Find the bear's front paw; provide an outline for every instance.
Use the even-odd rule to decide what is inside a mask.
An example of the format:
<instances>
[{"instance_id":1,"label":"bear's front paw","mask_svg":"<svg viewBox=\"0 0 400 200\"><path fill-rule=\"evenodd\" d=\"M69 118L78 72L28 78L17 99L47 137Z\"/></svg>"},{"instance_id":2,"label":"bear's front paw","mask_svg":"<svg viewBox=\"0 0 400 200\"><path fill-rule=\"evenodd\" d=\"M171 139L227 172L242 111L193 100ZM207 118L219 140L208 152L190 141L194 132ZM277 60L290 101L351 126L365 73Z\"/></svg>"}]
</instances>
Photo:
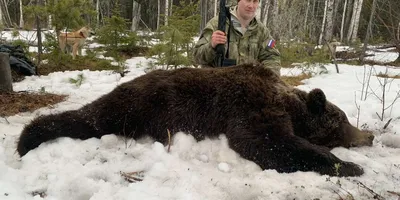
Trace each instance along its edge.
<instances>
[{"instance_id":1,"label":"bear's front paw","mask_svg":"<svg viewBox=\"0 0 400 200\"><path fill-rule=\"evenodd\" d=\"M360 166L354 163L350 162L343 162L335 166L335 171L337 176L343 177L352 176L359 176L363 174L364 172L363 168Z\"/></svg>"}]
</instances>

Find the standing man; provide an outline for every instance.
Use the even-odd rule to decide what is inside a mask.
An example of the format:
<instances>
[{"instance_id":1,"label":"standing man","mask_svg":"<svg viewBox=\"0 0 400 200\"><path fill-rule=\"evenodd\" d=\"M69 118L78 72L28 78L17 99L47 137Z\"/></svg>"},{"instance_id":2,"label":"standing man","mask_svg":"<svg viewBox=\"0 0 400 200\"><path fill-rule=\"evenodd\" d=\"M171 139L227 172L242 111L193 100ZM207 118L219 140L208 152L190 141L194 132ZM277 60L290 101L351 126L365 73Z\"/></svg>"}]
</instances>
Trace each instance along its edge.
<instances>
[{"instance_id":1,"label":"standing man","mask_svg":"<svg viewBox=\"0 0 400 200\"><path fill-rule=\"evenodd\" d=\"M235 60L237 65L238 64L253 62L261 62L265 67L273 69L280 76L280 53L275 47L275 42L271 36L269 31L265 25L260 22L254 17L259 4L259 0L238 0L238 4L230 9L230 13L231 17L226 19L226 31L224 32L218 30L218 16L215 17L208 22L195 46L194 53L195 62L204 67L217 67L216 50L216 46L219 44L225 44L225 49L228 53L227 58Z\"/></svg>"}]
</instances>

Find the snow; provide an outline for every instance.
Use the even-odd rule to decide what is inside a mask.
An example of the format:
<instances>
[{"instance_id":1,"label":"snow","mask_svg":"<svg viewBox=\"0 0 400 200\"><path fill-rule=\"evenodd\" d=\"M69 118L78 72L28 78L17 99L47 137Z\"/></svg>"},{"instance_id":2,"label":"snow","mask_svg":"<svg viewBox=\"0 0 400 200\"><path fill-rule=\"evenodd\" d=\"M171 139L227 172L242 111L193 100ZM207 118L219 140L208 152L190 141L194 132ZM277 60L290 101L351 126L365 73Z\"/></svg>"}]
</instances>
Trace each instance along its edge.
<instances>
[{"instance_id":1,"label":"snow","mask_svg":"<svg viewBox=\"0 0 400 200\"><path fill-rule=\"evenodd\" d=\"M344 110L352 124L356 126L359 112L359 127L366 127L374 132L375 138L373 147L343 148L336 148L331 151L341 159L357 163L364 168L365 174L359 177L341 178L322 175L312 172L278 173L274 170L261 170L256 164L241 157L229 148L226 137L222 135L217 139L207 139L198 142L191 136L184 133L177 133L173 138L169 153L167 147L149 138L135 140L109 135L104 136L100 139L77 140L68 138L62 138L42 144L21 159L16 152L16 143L23 127L37 116L79 108L84 105L109 92L120 84L145 74L145 69L151 60L141 57L126 60L129 73L124 77L110 71L75 71L57 72L44 76L27 77L24 81L12 84L15 91L38 91L44 89L46 92L69 95L67 100L56 105L39 109L31 113L27 112L0 119L0 199L15 200L44 199L48 200L147 199L151 200L166 199L220 200L301 199L340 199L339 194L343 197L350 193L357 199L373 199L373 195L357 183L361 182L386 199L398 199L387 191L400 192L400 101L396 102L392 109L387 110L384 121L380 121L376 113L380 113L382 104L376 95L368 94L366 101L361 101L362 81L365 73L369 72L370 66L339 65L340 73L336 73L335 65L324 65L328 73L317 73L298 88L308 91L314 88L321 88L329 100ZM386 99L387 105L391 103L400 89L400 79L395 79L386 91ZM140 181L127 181L121 173L139 172L144 178ZM369 91L374 91L379 96L381 89L378 78L371 76ZM387 69L389 74L395 75L400 74L400 69L381 66L374 66L376 73L383 72ZM80 86L70 83L68 78L75 78L82 73L85 81ZM282 69L282 75L295 75L302 72L300 68ZM387 60L393 60L398 56L389 52L381 55ZM382 128L390 118L394 118L386 129ZM359 111L355 105L361 106Z\"/></svg>"}]
</instances>

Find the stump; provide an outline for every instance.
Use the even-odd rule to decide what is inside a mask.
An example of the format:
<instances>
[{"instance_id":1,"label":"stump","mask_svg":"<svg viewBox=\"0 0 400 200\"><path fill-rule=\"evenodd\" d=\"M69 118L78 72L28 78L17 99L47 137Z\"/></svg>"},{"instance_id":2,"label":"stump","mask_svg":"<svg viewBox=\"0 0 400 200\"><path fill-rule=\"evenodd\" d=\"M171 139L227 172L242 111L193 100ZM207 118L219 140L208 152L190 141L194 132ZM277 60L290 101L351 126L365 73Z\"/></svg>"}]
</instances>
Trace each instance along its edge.
<instances>
[{"instance_id":1,"label":"stump","mask_svg":"<svg viewBox=\"0 0 400 200\"><path fill-rule=\"evenodd\" d=\"M12 92L13 90L12 86L12 82L11 69L9 59L10 61L9 54L7 53L0 52L0 92Z\"/></svg>"}]
</instances>

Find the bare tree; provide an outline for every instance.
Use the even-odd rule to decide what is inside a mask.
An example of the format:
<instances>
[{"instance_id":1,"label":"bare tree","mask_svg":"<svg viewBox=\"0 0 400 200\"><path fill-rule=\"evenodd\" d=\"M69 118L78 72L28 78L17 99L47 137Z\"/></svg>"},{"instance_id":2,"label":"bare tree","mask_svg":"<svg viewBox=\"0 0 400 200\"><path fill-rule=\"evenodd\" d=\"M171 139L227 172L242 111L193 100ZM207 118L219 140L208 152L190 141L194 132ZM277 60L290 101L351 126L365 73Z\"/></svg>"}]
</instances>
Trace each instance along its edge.
<instances>
[{"instance_id":1,"label":"bare tree","mask_svg":"<svg viewBox=\"0 0 400 200\"><path fill-rule=\"evenodd\" d=\"M140 14L141 6L138 2L134 0L133 2L132 9L132 20L131 31L136 31L138 28L141 17Z\"/></svg>"},{"instance_id":2,"label":"bare tree","mask_svg":"<svg viewBox=\"0 0 400 200\"><path fill-rule=\"evenodd\" d=\"M323 17L321 29L320 35L319 37L318 44L322 44L322 41L324 37L325 31L326 21L327 15L328 5L330 0L325 0L324 12Z\"/></svg>"},{"instance_id":3,"label":"bare tree","mask_svg":"<svg viewBox=\"0 0 400 200\"><path fill-rule=\"evenodd\" d=\"M343 12L341 21L340 36L340 41L343 42L344 34L344 28L346 16L347 6L348 0L345 0L343 8Z\"/></svg>"},{"instance_id":4,"label":"bare tree","mask_svg":"<svg viewBox=\"0 0 400 200\"><path fill-rule=\"evenodd\" d=\"M307 24L308 16L310 8L310 0L307 0L306 10L304 22L304 30L307 30Z\"/></svg>"},{"instance_id":5,"label":"bare tree","mask_svg":"<svg viewBox=\"0 0 400 200\"><path fill-rule=\"evenodd\" d=\"M100 17L101 13L100 6L100 0L96 0L96 14L97 12L96 17L96 23L99 28L100 25Z\"/></svg>"},{"instance_id":6,"label":"bare tree","mask_svg":"<svg viewBox=\"0 0 400 200\"><path fill-rule=\"evenodd\" d=\"M169 8L170 10L169 5L169 1L171 0L165 0L165 9L164 13L165 15L165 20L164 18L165 22L164 20L165 23L163 24L167 26L168 24Z\"/></svg>"},{"instance_id":7,"label":"bare tree","mask_svg":"<svg viewBox=\"0 0 400 200\"><path fill-rule=\"evenodd\" d=\"M156 27L157 31L159 29L161 25L162 11L162 4L161 0L157 0L157 23Z\"/></svg>"},{"instance_id":8,"label":"bare tree","mask_svg":"<svg viewBox=\"0 0 400 200\"><path fill-rule=\"evenodd\" d=\"M384 73L377 73L375 68L373 68L375 76L376 76L378 81L380 85L380 93L378 93L372 89L370 85L369 86L371 93L372 94L379 100L381 104L381 108L380 113L376 112L376 114L382 122L385 118L385 114L388 109L392 110L394 105L400 97L400 90L396 92L396 93L391 102L388 102L387 96L387 92L390 91L391 85L395 79L396 78L391 78L388 74L388 68L386 68Z\"/></svg>"},{"instance_id":9,"label":"bare tree","mask_svg":"<svg viewBox=\"0 0 400 200\"><path fill-rule=\"evenodd\" d=\"M350 42L355 42L357 38L358 29L359 25L361 12L362 8L363 0L354 0L353 11L353 12L349 29L347 37L347 40Z\"/></svg>"},{"instance_id":10,"label":"bare tree","mask_svg":"<svg viewBox=\"0 0 400 200\"><path fill-rule=\"evenodd\" d=\"M208 11L207 6L207 0L201 0L200 3L200 9L201 19L200 28L200 32L205 28L207 21L208 12L206 11Z\"/></svg>"},{"instance_id":11,"label":"bare tree","mask_svg":"<svg viewBox=\"0 0 400 200\"><path fill-rule=\"evenodd\" d=\"M400 40L399 35L400 23L400 14L397 9L400 7L397 3L393 3L392 1L382 1L378 3L380 3L380 7L377 11L376 15L378 20L385 28L392 41L390 42L393 42L396 49L399 54L395 62L400 62Z\"/></svg>"},{"instance_id":12,"label":"bare tree","mask_svg":"<svg viewBox=\"0 0 400 200\"><path fill-rule=\"evenodd\" d=\"M36 21L37 33L36 32L37 38L38 49L37 62L37 66L39 66L41 62L41 56L43 51L42 50L42 38L41 21L42 21L38 13L35 13L36 16L35 17ZM42 6L42 0L36 0L36 6ZM37 72L37 68L39 67L36 67L36 74Z\"/></svg>"},{"instance_id":13,"label":"bare tree","mask_svg":"<svg viewBox=\"0 0 400 200\"><path fill-rule=\"evenodd\" d=\"M366 34L364 41L363 51L361 52L360 57L359 59L362 64L364 63L364 58L366 53L368 40L370 39L371 32L372 26L373 21L375 13L377 0L373 0L372 8L371 10L370 17L367 29Z\"/></svg>"},{"instance_id":14,"label":"bare tree","mask_svg":"<svg viewBox=\"0 0 400 200\"><path fill-rule=\"evenodd\" d=\"M326 0L327 7L326 14L326 24L324 36L325 40L330 42L332 39L333 34L334 18L334 12L335 0Z\"/></svg>"},{"instance_id":15,"label":"bare tree","mask_svg":"<svg viewBox=\"0 0 400 200\"><path fill-rule=\"evenodd\" d=\"M24 27L23 11L23 4L22 0L19 0L19 6L20 16L19 27L22 28Z\"/></svg>"},{"instance_id":16,"label":"bare tree","mask_svg":"<svg viewBox=\"0 0 400 200\"><path fill-rule=\"evenodd\" d=\"M6 0L0 0L0 8L2 11L1 10L1 15L3 23L6 27L12 27L12 24L10 16L8 9L8 4Z\"/></svg>"}]
</instances>

